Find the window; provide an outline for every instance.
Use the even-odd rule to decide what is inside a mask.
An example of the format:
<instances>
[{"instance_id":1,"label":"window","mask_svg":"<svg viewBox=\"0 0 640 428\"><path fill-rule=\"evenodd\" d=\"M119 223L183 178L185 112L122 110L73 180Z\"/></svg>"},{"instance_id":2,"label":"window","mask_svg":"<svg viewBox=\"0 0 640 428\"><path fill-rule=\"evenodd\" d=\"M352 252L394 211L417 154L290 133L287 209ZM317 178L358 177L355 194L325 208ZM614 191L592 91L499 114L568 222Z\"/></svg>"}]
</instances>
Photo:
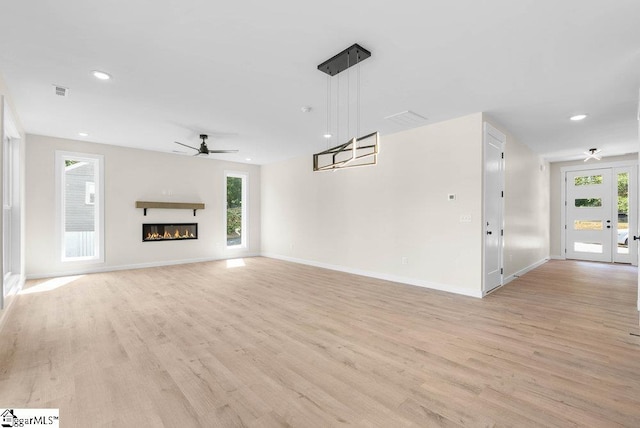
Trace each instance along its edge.
<instances>
[{"instance_id":1,"label":"window","mask_svg":"<svg viewBox=\"0 0 640 428\"><path fill-rule=\"evenodd\" d=\"M103 156L77 153L56 152L56 179L59 222L59 240L62 261L103 261L103 186Z\"/></svg>"},{"instance_id":2,"label":"window","mask_svg":"<svg viewBox=\"0 0 640 428\"><path fill-rule=\"evenodd\" d=\"M247 236L246 221L247 217L246 212L246 189L247 175L235 173L226 173L226 178L225 182L227 199L225 215L226 231L226 244L228 248L241 247L246 247L246 234Z\"/></svg>"}]
</instances>

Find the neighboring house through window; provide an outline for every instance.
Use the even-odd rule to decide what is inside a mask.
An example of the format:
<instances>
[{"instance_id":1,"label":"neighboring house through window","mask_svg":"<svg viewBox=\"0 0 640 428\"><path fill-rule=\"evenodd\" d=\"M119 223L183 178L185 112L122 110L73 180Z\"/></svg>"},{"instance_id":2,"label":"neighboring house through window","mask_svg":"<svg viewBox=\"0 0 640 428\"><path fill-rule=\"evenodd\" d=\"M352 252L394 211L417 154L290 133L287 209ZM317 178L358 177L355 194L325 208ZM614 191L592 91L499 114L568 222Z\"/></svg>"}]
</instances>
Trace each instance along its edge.
<instances>
[{"instance_id":1,"label":"neighboring house through window","mask_svg":"<svg viewBox=\"0 0 640 428\"><path fill-rule=\"evenodd\" d=\"M95 183L93 182L88 182L88 180L85 184L85 204L90 205L94 205L95 203Z\"/></svg>"},{"instance_id":2,"label":"neighboring house through window","mask_svg":"<svg viewBox=\"0 0 640 428\"><path fill-rule=\"evenodd\" d=\"M63 152L59 151L56 154L56 173L57 195L60 233L61 261L103 261L103 194L102 190L103 176L103 158L99 155Z\"/></svg>"}]
</instances>

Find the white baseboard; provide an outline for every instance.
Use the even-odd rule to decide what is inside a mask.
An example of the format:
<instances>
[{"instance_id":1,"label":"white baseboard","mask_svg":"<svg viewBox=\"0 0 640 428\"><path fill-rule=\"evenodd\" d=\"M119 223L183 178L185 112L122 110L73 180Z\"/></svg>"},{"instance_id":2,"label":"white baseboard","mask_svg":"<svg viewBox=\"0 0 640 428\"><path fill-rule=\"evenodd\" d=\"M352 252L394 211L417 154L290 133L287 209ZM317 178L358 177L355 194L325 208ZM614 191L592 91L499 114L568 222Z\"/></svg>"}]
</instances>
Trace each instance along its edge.
<instances>
[{"instance_id":1,"label":"white baseboard","mask_svg":"<svg viewBox=\"0 0 640 428\"><path fill-rule=\"evenodd\" d=\"M566 257L558 255L552 255L551 254L550 259L555 260L566 260Z\"/></svg>"},{"instance_id":2,"label":"white baseboard","mask_svg":"<svg viewBox=\"0 0 640 428\"><path fill-rule=\"evenodd\" d=\"M17 285L12 286L11 290L9 295L5 296L3 300L4 307L0 311L0 333L1 333L6 319L8 319L8 314L17 296L23 288L25 283L26 279L24 275L20 275L17 279Z\"/></svg>"},{"instance_id":3,"label":"white baseboard","mask_svg":"<svg viewBox=\"0 0 640 428\"><path fill-rule=\"evenodd\" d=\"M426 281L377 272L369 271L337 265L330 264L309 260L301 259L269 253L263 253L261 256L300 264L302 264L342 272L394 282L427 288L442 291L463 295L471 297L481 298L482 294L481 290L476 291L460 288L454 286Z\"/></svg>"},{"instance_id":4,"label":"white baseboard","mask_svg":"<svg viewBox=\"0 0 640 428\"><path fill-rule=\"evenodd\" d=\"M260 254L254 253L248 253L246 254L238 255L233 257L215 258L202 258L167 261L143 263L127 265L107 266L93 266L81 269L72 270L61 272L42 273L34 274L27 274L26 280L35 279L52 278L66 276L80 275L115 271L139 269L167 266L214 261L230 259L255 257L260 256Z\"/></svg>"},{"instance_id":5,"label":"white baseboard","mask_svg":"<svg viewBox=\"0 0 640 428\"><path fill-rule=\"evenodd\" d=\"M517 278L538 267L542 265L547 262L550 258L545 258L525 268L520 270L513 274L506 277L503 282L503 285L505 285Z\"/></svg>"}]
</instances>

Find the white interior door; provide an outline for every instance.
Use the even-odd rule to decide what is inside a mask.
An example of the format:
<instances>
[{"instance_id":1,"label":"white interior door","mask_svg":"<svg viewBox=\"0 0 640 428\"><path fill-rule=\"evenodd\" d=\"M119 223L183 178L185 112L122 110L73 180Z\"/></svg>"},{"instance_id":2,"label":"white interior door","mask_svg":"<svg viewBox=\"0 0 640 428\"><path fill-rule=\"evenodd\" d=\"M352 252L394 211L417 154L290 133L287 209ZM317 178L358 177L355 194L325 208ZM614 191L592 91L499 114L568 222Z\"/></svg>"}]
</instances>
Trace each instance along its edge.
<instances>
[{"instance_id":1,"label":"white interior door","mask_svg":"<svg viewBox=\"0 0 640 428\"><path fill-rule=\"evenodd\" d=\"M484 238L483 289L484 294L503 284L503 226L504 206L503 202L504 190L504 147L506 139L505 135L485 122L484 137L484 213L483 234Z\"/></svg>"}]
</instances>

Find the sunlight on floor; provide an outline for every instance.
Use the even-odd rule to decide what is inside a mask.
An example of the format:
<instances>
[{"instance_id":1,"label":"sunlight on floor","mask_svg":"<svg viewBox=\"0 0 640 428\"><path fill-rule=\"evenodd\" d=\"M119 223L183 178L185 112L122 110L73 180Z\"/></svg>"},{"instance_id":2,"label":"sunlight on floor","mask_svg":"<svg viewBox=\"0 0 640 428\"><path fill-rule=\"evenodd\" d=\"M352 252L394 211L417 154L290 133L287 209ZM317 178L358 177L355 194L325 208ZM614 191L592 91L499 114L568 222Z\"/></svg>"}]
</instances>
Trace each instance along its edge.
<instances>
[{"instance_id":1,"label":"sunlight on floor","mask_svg":"<svg viewBox=\"0 0 640 428\"><path fill-rule=\"evenodd\" d=\"M41 283L23 290L19 294L21 295L37 293L51 291L61 287L69 284L72 282L85 276L86 275L76 275L78 276L73 276L54 278Z\"/></svg>"},{"instance_id":2,"label":"sunlight on floor","mask_svg":"<svg viewBox=\"0 0 640 428\"><path fill-rule=\"evenodd\" d=\"M240 259L230 259L226 260L227 265L227 269L228 268L245 267L246 266L244 261L241 257Z\"/></svg>"}]
</instances>

